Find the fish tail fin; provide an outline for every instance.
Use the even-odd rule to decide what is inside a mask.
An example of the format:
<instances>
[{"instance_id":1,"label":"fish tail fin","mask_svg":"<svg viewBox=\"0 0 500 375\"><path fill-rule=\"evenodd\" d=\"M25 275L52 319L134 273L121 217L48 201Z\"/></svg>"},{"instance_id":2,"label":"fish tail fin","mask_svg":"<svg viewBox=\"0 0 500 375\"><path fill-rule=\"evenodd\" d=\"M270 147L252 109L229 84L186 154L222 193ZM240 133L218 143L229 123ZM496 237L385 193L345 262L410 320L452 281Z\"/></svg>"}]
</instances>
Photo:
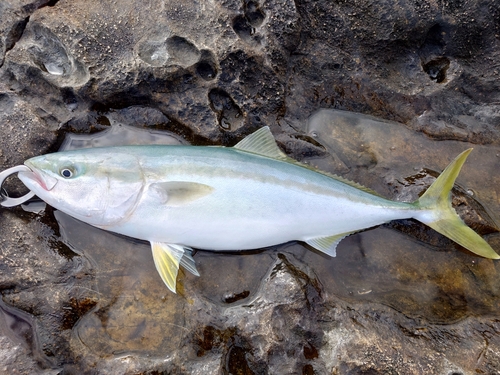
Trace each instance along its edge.
<instances>
[{"instance_id":1,"label":"fish tail fin","mask_svg":"<svg viewBox=\"0 0 500 375\"><path fill-rule=\"evenodd\" d=\"M482 237L464 223L454 210L451 204L451 190L458 175L467 157L472 150L472 148L463 152L455 158L428 189L414 204L422 210L415 218L440 233L454 241L475 254L492 259L500 259L500 257Z\"/></svg>"}]
</instances>

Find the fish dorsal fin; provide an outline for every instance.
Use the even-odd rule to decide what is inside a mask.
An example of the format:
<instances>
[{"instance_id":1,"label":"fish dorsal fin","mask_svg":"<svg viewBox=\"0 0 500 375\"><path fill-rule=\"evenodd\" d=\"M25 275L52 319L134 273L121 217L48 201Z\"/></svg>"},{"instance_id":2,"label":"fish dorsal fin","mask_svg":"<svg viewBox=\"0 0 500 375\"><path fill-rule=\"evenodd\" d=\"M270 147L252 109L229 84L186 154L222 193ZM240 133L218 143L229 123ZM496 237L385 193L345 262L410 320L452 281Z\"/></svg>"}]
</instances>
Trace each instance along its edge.
<instances>
[{"instance_id":1,"label":"fish dorsal fin","mask_svg":"<svg viewBox=\"0 0 500 375\"><path fill-rule=\"evenodd\" d=\"M199 275L195 265L194 260L191 255L191 249L180 245L162 243L160 242L151 241L152 252L155 266L163 281L172 292L176 293L176 281L180 264L182 265L189 271L198 277Z\"/></svg>"},{"instance_id":2,"label":"fish dorsal fin","mask_svg":"<svg viewBox=\"0 0 500 375\"><path fill-rule=\"evenodd\" d=\"M179 206L184 205L201 198L212 193L214 189L208 185L194 182L184 181L171 181L167 182L160 182L151 184L149 188L150 194L154 194L157 199L158 203L171 205L172 206Z\"/></svg>"},{"instance_id":3,"label":"fish dorsal fin","mask_svg":"<svg viewBox=\"0 0 500 375\"><path fill-rule=\"evenodd\" d=\"M271 132L268 126L265 126L246 137L234 146L236 149L257 154L297 165L314 171L339 181L362 191L381 197L377 192L362 185L334 174L322 171L318 169L302 163L294 159L289 157L279 149Z\"/></svg>"},{"instance_id":4,"label":"fish dorsal fin","mask_svg":"<svg viewBox=\"0 0 500 375\"><path fill-rule=\"evenodd\" d=\"M323 237L312 238L304 241L309 245L318 250L332 257L336 257L336 248L339 242L346 237L356 232L357 231L352 231L331 236Z\"/></svg>"},{"instance_id":5,"label":"fish dorsal fin","mask_svg":"<svg viewBox=\"0 0 500 375\"><path fill-rule=\"evenodd\" d=\"M268 126L265 126L251 134L246 137L234 146L234 148L240 150L264 156L275 159L282 160L288 160L289 158L281 151L277 145L275 140Z\"/></svg>"}]
</instances>

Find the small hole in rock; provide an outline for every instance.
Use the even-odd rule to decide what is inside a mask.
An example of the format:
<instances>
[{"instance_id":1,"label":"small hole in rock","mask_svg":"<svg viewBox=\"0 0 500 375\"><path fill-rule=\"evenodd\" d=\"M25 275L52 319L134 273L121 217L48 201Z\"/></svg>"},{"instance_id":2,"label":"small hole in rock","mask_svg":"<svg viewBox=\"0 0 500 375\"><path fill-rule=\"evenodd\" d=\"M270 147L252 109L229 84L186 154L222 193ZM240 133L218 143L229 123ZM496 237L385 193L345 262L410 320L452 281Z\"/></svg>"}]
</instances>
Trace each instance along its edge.
<instances>
[{"instance_id":1,"label":"small hole in rock","mask_svg":"<svg viewBox=\"0 0 500 375\"><path fill-rule=\"evenodd\" d=\"M315 374L313 366L309 364L308 364L304 366L302 370L302 375L313 375Z\"/></svg>"},{"instance_id":2,"label":"small hole in rock","mask_svg":"<svg viewBox=\"0 0 500 375\"><path fill-rule=\"evenodd\" d=\"M259 7L258 3L254 2L255 1L251 1L246 4L246 6L245 15L247 19L248 23L254 27L256 27L260 26L263 22L265 18L265 14Z\"/></svg>"},{"instance_id":3,"label":"small hole in rock","mask_svg":"<svg viewBox=\"0 0 500 375\"><path fill-rule=\"evenodd\" d=\"M243 39L247 39L253 35L254 33L254 29L249 23L246 17L242 16L238 16L233 20L233 24L232 25L233 29L238 36Z\"/></svg>"},{"instance_id":4,"label":"small hole in rock","mask_svg":"<svg viewBox=\"0 0 500 375\"><path fill-rule=\"evenodd\" d=\"M214 79L217 73L216 68L209 62L205 61L201 61L197 64L196 68L196 72L199 76L205 80L210 80Z\"/></svg>"},{"instance_id":5,"label":"small hole in rock","mask_svg":"<svg viewBox=\"0 0 500 375\"><path fill-rule=\"evenodd\" d=\"M250 292L248 291L242 291L244 292L233 294L229 294L224 296L224 302L230 304L246 298L250 295Z\"/></svg>"},{"instance_id":6,"label":"small hole in rock","mask_svg":"<svg viewBox=\"0 0 500 375\"><path fill-rule=\"evenodd\" d=\"M428 74L430 78L438 83L443 83L446 79L446 72L449 67L450 63L449 59L445 57L439 57L422 64L423 70Z\"/></svg>"}]
</instances>

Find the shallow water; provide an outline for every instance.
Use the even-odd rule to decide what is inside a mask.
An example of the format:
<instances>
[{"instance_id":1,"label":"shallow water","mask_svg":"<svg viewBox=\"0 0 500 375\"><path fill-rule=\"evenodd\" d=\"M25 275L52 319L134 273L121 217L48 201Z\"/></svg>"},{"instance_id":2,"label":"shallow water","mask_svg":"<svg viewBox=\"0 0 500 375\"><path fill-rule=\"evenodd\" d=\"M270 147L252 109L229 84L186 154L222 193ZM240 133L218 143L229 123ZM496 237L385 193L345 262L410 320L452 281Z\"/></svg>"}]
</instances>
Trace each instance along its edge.
<instances>
[{"instance_id":1,"label":"shallow water","mask_svg":"<svg viewBox=\"0 0 500 375\"><path fill-rule=\"evenodd\" d=\"M499 271L500 263L476 256L419 223L411 221L399 221L354 235L342 241L337 250L337 258L318 262L309 254L305 255L309 264L320 263L313 267L328 291L351 300L383 303L411 316L420 316L430 321L449 323L466 316L488 314L498 316L500 285ZM394 200L413 201L432 183L432 171L441 172L454 157L467 148L475 147L457 180L457 186L454 190L454 203L466 200L469 208L475 207L478 211L464 215L484 224L478 230L496 250L500 251L500 237L497 229L500 210L500 147L484 146L454 141L434 141L401 125L358 114L337 110L320 110L311 116L307 125L307 133L326 148L332 158L310 161L326 170L337 173L371 188Z\"/></svg>"},{"instance_id":2,"label":"shallow water","mask_svg":"<svg viewBox=\"0 0 500 375\"><path fill-rule=\"evenodd\" d=\"M0 336L6 336L16 344L24 348L33 354L34 360L38 362L41 366L49 367L53 365L52 361L48 357L44 355L39 346L39 341L35 327L34 318L29 314L20 310L7 306L0 298ZM7 371L2 365L0 368L0 372ZM1 364L5 366L5 362Z\"/></svg>"},{"instance_id":3,"label":"shallow water","mask_svg":"<svg viewBox=\"0 0 500 375\"><path fill-rule=\"evenodd\" d=\"M335 171L346 177L368 186L382 194L396 200L411 200L416 198L416 194L408 194L407 190L414 193L414 189L406 189L410 185L415 184L415 176L425 173L424 169L441 172L455 156L466 149L473 148L457 180L457 184L479 201L496 223L500 223L500 176L498 172L500 165L500 147L492 145L476 145L471 143L448 140L435 141L421 133L417 133L406 128L401 124L382 120L369 116L338 110L319 110L309 118L306 128L307 134L323 145L332 157L321 163L322 168Z\"/></svg>"},{"instance_id":4,"label":"shallow water","mask_svg":"<svg viewBox=\"0 0 500 375\"><path fill-rule=\"evenodd\" d=\"M60 236L59 241L84 260L91 283L74 282L66 287L81 291L78 303L86 306L69 325L72 350L87 361L110 356L125 358L131 354L151 359L173 355L181 346L193 347L187 359L194 360L226 340L226 368L238 367L248 353L235 332L219 330L225 319L243 319L255 325L252 307L268 303L262 289L283 264L287 266L314 310L314 304L336 297L359 306L372 303L385 305L415 319L421 319L423 327L431 323L447 324L459 321L469 316L500 316L500 263L475 256L422 225L412 221L401 221L361 232L344 239L337 248L337 258L330 258L299 243L291 243L244 253L216 253L200 250L193 255L201 275L197 277L181 270L178 279L178 294L169 293L155 270L149 244L96 229L55 210ZM439 172L459 153L472 145L451 141L435 142L402 126L351 113L330 110L314 113L307 125L307 134L326 149L328 156L304 158L305 162L364 184L393 199L413 201L432 182L434 172ZM495 249L500 250L500 237L495 228L496 213L500 212L500 178L496 172L500 167L500 148L491 146L476 146L457 181L461 189L455 189L455 202L467 201L476 211L467 213L468 217L483 223L480 229ZM65 144L64 149L105 145L136 143L182 143L176 136L115 125L108 132L72 139ZM280 300L280 288L271 292ZM52 216L48 209L41 217ZM293 303L283 299L282 304ZM60 251L56 243L54 251Z\"/></svg>"},{"instance_id":5,"label":"shallow water","mask_svg":"<svg viewBox=\"0 0 500 375\"><path fill-rule=\"evenodd\" d=\"M122 237L91 227L56 210L55 216L59 224L62 240L75 252L89 260L94 267L95 277L95 291L97 295L97 304L93 309L79 320L78 324L73 327L73 338L89 350L99 355L120 354L127 352L137 352L154 356L177 348L185 330L185 321L184 312L186 299L171 293L165 288L154 267L149 244Z\"/></svg>"},{"instance_id":6,"label":"shallow water","mask_svg":"<svg viewBox=\"0 0 500 375\"><path fill-rule=\"evenodd\" d=\"M72 150L86 148L105 147L127 145L150 145L154 144L167 145L177 145L186 143L182 138L173 133L159 131L151 129L142 129L131 126L121 124L110 118L111 127L101 132L93 134L67 134L60 148L60 151Z\"/></svg>"}]
</instances>

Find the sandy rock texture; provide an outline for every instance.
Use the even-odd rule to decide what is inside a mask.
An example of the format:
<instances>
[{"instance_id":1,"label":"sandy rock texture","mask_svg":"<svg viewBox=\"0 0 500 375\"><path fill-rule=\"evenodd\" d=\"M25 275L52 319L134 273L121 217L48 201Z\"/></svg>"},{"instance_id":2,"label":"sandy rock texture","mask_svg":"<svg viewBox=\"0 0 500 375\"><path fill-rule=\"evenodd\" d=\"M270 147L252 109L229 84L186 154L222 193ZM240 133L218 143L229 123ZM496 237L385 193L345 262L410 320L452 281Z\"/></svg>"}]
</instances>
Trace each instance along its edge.
<instances>
[{"instance_id":1,"label":"sandy rock texture","mask_svg":"<svg viewBox=\"0 0 500 375\"><path fill-rule=\"evenodd\" d=\"M458 152L475 147L453 193L454 203L464 219L500 252L500 191L500 3L480 0L395 1L377 0L199 0L1 0L0 5L0 170L20 164L29 157L57 150L68 132L90 135L123 124L140 129L170 132L179 143L231 146L256 129L268 124L282 149L291 157L359 182L394 200L414 200ZM170 294L157 275L147 245L92 228L49 208L0 208L0 372L12 374L443 374L494 374L500 372L500 263L478 258L414 221L399 221L346 238L339 247L337 258L329 259L295 242L244 254L195 253L201 278L180 272L178 295ZM12 195L23 193L21 184L10 178L4 186Z\"/></svg>"}]
</instances>

